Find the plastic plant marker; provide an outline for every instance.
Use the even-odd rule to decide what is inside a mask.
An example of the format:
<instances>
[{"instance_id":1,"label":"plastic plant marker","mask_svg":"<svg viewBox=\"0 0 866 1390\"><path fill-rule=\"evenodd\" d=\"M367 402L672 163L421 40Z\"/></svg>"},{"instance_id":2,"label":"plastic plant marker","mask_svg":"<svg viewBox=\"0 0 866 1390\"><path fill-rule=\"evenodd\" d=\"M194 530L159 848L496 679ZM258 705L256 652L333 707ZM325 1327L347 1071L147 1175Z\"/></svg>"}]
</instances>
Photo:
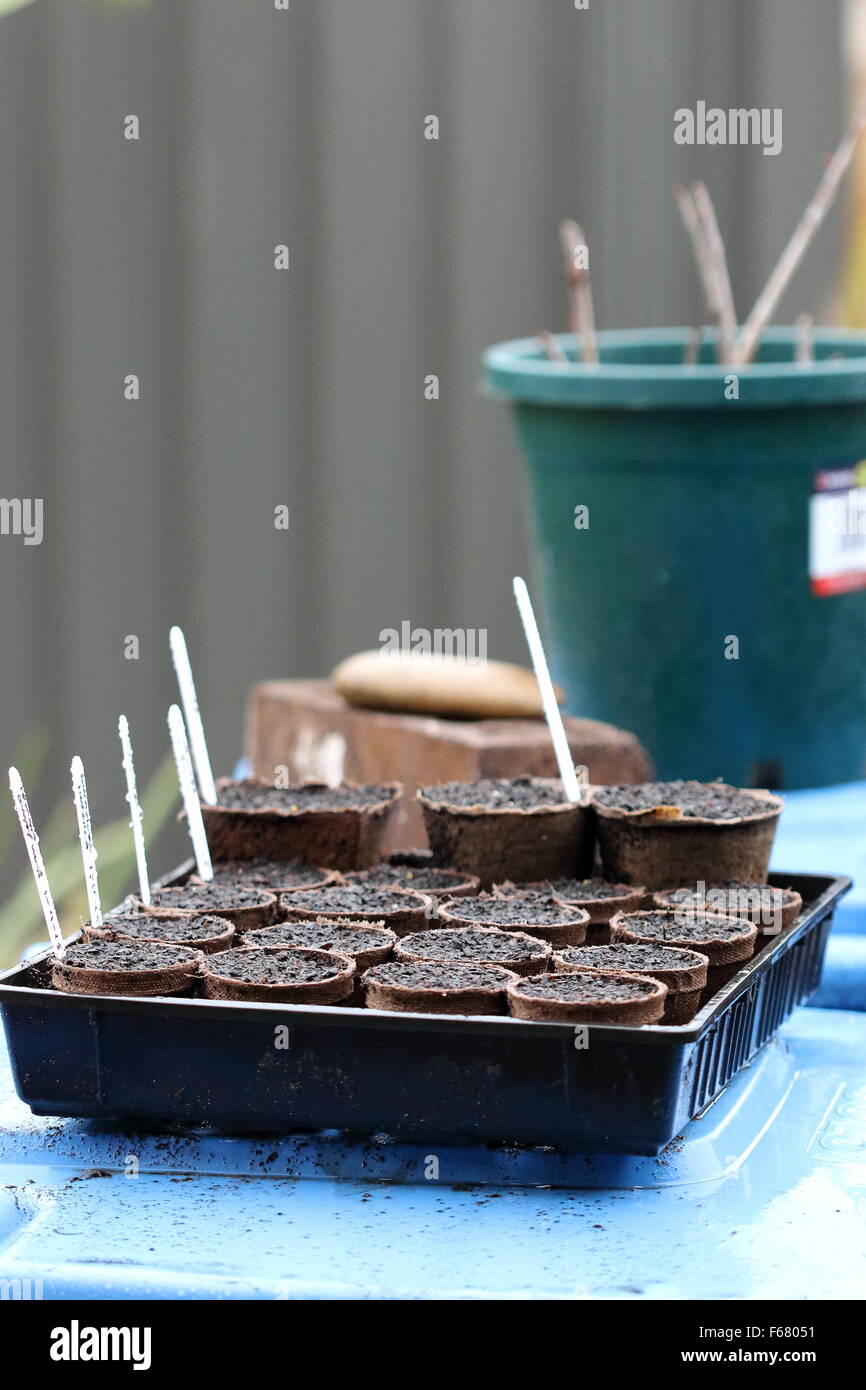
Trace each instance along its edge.
<instances>
[{"instance_id":1,"label":"plastic plant marker","mask_svg":"<svg viewBox=\"0 0 866 1390\"><path fill-rule=\"evenodd\" d=\"M207 882L213 879L213 871L203 818L194 776L189 744L181 710L177 705L172 705L168 712L168 723L178 778L199 877Z\"/></svg>"},{"instance_id":2,"label":"plastic plant marker","mask_svg":"<svg viewBox=\"0 0 866 1390\"><path fill-rule=\"evenodd\" d=\"M129 726L126 716L120 715L118 725L119 735L123 753L123 766L127 787L126 797L130 810L130 825L133 835L139 884L140 899L148 907L151 903L151 897L147 864L142 813L138 796Z\"/></svg>"},{"instance_id":3,"label":"plastic plant marker","mask_svg":"<svg viewBox=\"0 0 866 1390\"><path fill-rule=\"evenodd\" d=\"M575 771L561 714L556 699L537 624L526 584L521 577L514 577L513 582L513 591L527 640L560 775L568 802L579 803L582 799L581 787Z\"/></svg>"},{"instance_id":4,"label":"plastic plant marker","mask_svg":"<svg viewBox=\"0 0 866 1390\"><path fill-rule=\"evenodd\" d=\"M17 768L11 767L9 771L9 782L13 803L27 850L43 913L55 957L62 960L65 956L65 949L57 913L47 877L37 835L21 778Z\"/></svg>"},{"instance_id":5,"label":"plastic plant marker","mask_svg":"<svg viewBox=\"0 0 866 1390\"><path fill-rule=\"evenodd\" d=\"M90 919L92 925L101 926L103 921L99 893L96 863L97 853L94 842L83 764L81 758L77 756L72 759L71 770L73 790L79 833Z\"/></svg>"},{"instance_id":6,"label":"plastic plant marker","mask_svg":"<svg viewBox=\"0 0 866 1390\"><path fill-rule=\"evenodd\" d=\"M216 805L217 795L192 673L185 636L177 625L170 629L170 647L178 681L183 709L201 798L207 804Z\"/></svg>"}]
</instances>

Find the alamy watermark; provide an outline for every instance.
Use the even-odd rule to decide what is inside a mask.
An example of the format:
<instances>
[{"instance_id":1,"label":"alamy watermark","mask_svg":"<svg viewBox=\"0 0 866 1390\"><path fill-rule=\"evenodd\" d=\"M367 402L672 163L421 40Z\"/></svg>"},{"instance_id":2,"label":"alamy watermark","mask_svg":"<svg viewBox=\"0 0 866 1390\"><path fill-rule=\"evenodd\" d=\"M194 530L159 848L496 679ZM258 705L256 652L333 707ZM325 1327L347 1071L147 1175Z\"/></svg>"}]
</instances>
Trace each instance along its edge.
<instances>
[{"instance_id":1,"label":"alamy watermark","mask_svg":"<svg viewBox=\"0 0 866 1390\"><path fill-rule=\"evenodd\" d=\"M381 630L379 634L380 653L384 655L420 655L446 659L458 659L480 664L487 661L487 628L440 628L430 629L414 627L409 620L403 620L399 629L389 628Z\"/></svg>"},{"instance_id":2,"label":"alamy watermark","mask_svg":"<svg viewBox=\"0 0 866 1390\"><path fill-rule=\"evenodd\" d=\"M704 880L698 880L694 887L679 889L669 895L674 904L674 919L680 925L686 925L694 921L695 915L709 913L748 920L762 928L765 935L777 934L782 928L782 905L779 893L769 886L732 883L724 886L708 886Z\"/></svg>"},{"instance_id":3,"label":"alamy watermark","mask_svg":"<svg viewBox=\"0 0 866 1390\"><path fill-rule=\"evenodd\" d=\"M0 536L23 536L25 546L40 545L43 539L43 498L0 498Z\"/></svg>"},{"instance_id":4,"label":"alamy watermark","mask_svg":"<svg viewBox=\"0 0 866 1390\"><path fill-rule=\"evenodd\" d=\"M699 100L694 108L679 108L674 113L674 141L680 145L760 145L764 155L774 156L782 152L782 108L728 108L709 107L705 101Z\"/></svg>"}]
</instances>

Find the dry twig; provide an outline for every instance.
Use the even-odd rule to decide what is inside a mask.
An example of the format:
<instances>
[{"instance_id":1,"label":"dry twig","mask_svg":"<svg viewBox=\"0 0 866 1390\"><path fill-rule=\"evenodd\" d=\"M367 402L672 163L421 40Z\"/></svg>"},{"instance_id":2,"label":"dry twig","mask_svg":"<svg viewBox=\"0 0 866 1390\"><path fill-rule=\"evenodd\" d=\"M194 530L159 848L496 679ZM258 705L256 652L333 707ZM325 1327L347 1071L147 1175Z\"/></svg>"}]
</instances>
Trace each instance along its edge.
<instances>
[{"instance_id":1,"label":"dry twig","mask_svg":"<svg viewBox=\"0 0 866 1390\"><path fill-rule=\"evenodd\" d=\"M735 355L738 365L751 362L766 327L793 275L831 206L842 178L850 163L860 136L866 128L866 99L857 108L847 129L824 171L813 196L783 251L764 288L758 297L740 332Z\"/></svg>"},{"instance_id":2,"label":"dry twig","mask_svg":"<svg viewBox=\"0 0 866 1390\"><path fill-rule=\"evenodd\" d=\"M571 332L579 335L581 359L585 364L598 364L598 354L587 246L581 227L571 219L560 223L560 237L564 259L565 279L569 305L569 328Z\"/></svg>"}]
</instances>

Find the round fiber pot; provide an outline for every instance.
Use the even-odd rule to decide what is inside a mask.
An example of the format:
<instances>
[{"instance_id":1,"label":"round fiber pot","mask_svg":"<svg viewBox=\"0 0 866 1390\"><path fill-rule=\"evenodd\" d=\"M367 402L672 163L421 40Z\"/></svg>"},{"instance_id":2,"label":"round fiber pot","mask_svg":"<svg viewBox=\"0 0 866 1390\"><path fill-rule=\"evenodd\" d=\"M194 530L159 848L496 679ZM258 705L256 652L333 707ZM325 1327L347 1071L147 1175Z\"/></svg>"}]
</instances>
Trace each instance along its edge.
<instances>
[{"instance_id":1,"label":"round fiber pot","mask_svg":"<svg viewBox=\"0 0 866 1390\"><path fill-rule=\"evenodd\" d=\"M427 927L434 912L434 902L429 896L400 889L379 889L356 883L335 885L325 889L285 895L280 904L284 918L289 921L315 920L322 917L341 918L383 925L400 936Z\"/></svg>"},{"instance_id":2,"label":"round fiber pot","mask_svg":"<svg viewBox=\"0 0 866 1390\"><path fill-rule=\"evenodd\" d=\"M95 940L67 947L65 959L52 962L52 983L55 989L70 993L107 996L120 995L137 997L168 996L188 993L196 982L204 959L202 953L183 946L125 939L121 941Z\"/></svg>"},{"instance_id":3,"label":"round fiber pot","mask_svg":"<svg viewBox=\"0 0 866 1390\"><path fill-rule=\"evenodd\" d=\"M499 966L436 961L414 962L397 960L371 968L364 974L361 981L367 1008L398 1012L410 1012L455 1015L501 1015L506 1013L506 988L519 977Z\"/></svg>"},{"instance_id":4,"label":"round fiber pot","mask_svg":"<svg viewBox=\"0 0 866 1390\"><path fill-rule=\"evenodd\" d=\"M553 956L553 969L562 971L583 970L615 971L648 976L667 986L668 992L661 1022L677 1025L688 1022L698 1010L702 993L707 984L708 958L697 952L663 946L620 942L612 945L569 948Z\"/></svg>"},{"instance_id":5,"label":"round fiber pot","mask_svg":"<svg viewBox=\"0 0 866 1390\"><path fill-rule=\"evenodd\" d=\"M751 921L757 926L760 934L773 935L794 923L802 909L802 896L794 890L778 888L767 884L727 884L665 890L652 895L653 906L676 912L687 917L698 912L714 912Z\"/></svg>"},{"instance_id":6,"label":"round fiber pot","mask_svg":"<svg viewBox=\"0 0 866 1390\"><path fill-rule=\"evenodd\" d=\"M206 998L215 999L304 1004L338 1004L352 994L355 963L349 956L324 950L287 947L283 950L241 949L223 953L208 960L202 969L202 992Z\"/></svg>"},{"instance_id":7,"label":"round fiber pot","mask_svg":"<svg viewBox=\"0 0 866 1390\"><path fill-rule=\"evenodd\" d=\"M311 948L332 951L349 956L355 961L357 974L391 958L397 938L395 933L379 924L369 925L342 919L316 919L297 922L285 922L246 934L243 944L248 948L280 949L285 948Z\"/></svg>"},{"instance_id":8,"label":"round fiber pot","mask_svg":"<svg viewBox=\"0 0 866 1390\"><path fill-rule=\"evenodd\" d=\"M547 969L551 954L551 944L522 932L509 932L487 927L448 928L412 933L401 941L395 949L395 959L403 961L436 961L459 962L500 966L520 976L527 976L539 973Z\"/></svg>"},{"instance_id":9,"label":"round fiber pot","mask_svg":"<svg viewBox=\"0 0 866 1390\"><path fill-rule=\"evenodd\" d=\"M539 975L514 981L507 989L509 1013L515 1018L553 1022L611 1024L626 1026L640 1026L661 1022L667 994L666 986L647 976L618 972L574 971Z\"/></svg>"},{"instance_id":10,"label":"round fiber pot","mask_svg":"<svg viewBox=\"0 0 866 1390\"><path fill-rule=\"evenodd\" d=\"M563 907L552 899L545 903L516 897L499 897L483 894L475 898L450 901L440 907L438 919L441 927L495 927L508 932L522 932L547 942L555 949L568 945L581 945L585 941L589 915L580 909Z\"/></svg>"},{"instance_id":11,"label":"round fiber pot","mask_svg":"<svg viewBox=\"0 0 866 1390\"><path fill-rule=\"evenodd\" d=\"M380 861L385 829L404 790L400 782L366 786L344 783L335 789L313 782L287 788L276 788L256 779L220 779L217 783L218 805L201 804L211 855L215 861L266 858L284 860L298 858L323 867L342 871L366 867Z\"/></svg>"},{"instance_id":12,"label":"round fiber pot","mask_svg":"<svg viewBox=\"0 0 866 1390\"><path fill-rule=\"evenodd\" d=\"M690 329L631 330L599 333L599 363L591 367L575 361L575 339L559 338L568 362L548 361L537 338L498 344L484 355L490 392L510 402L527 466L544 623L553 676L568 692L568 708L634 731L665 779L689 775L705 780L721 775L734 785L819 786L863 777L866 732L866 592L857 573L810 572L810 525L828 522L812 499L834 485L840 510L866 451L866 334L816 330L814 364L795 363L796 328L769 328L753 364L736 368L716 364L708 342L695 366L682 365ZM726 634L736 634L745 660L724 660Z\"/></svg>"},{"instance_id":13,"label":"round fiber pot","mask_svg":"<svg viewBox=\"0 0 866 1390\"><path fill-rule=\"evenodd\" d=\"M525 777L512 779L484 779L475 783L454 783L424 788L417 793L434 859L480 878L483 888L505 879L539 880L580 874L588 871L593 853L592 818L588 805L565 802L560 782L555 779ZM516 805L494 804L507 799L509 788L513 789Z\"/></svg>"},{"instance_id":14,"label":"round fiber pot","mask_svg":"<svg viewBox=\"0 0 866 1390\"><path fill-rule=\"evenodd\" d=\"M259 888L278 894L329 886L341 879L337 870L329 870L297 860L283 862L259 859L251 861L238 860L215 864L212 882L221 885ZM203 882L194 874L190 881L197 883Z\"/></svg>"},{"instance_id":15,"label":"round fiber pot","mask_svg":"<svg viewBox=\"0 0 866 1390\"><path fill-rule=\"evenodd\" d=\"M684 919L679 913L650 910L629 914L619 914L611 921L612 943L621 942L661 945L696 951L708 959L707 983L700 1002L705 1002L733 977L754 954L758 929L749 921L709 913Z\"/></svg>"},{"instance_id":16,"label":"round fiber pot","mask_svg":"<svg viewBox=\"0 0 866 1390\"><path fill-rule=\"evenodd\" d=\"M400 865L389 862L368 869L347 873L344 877L346 883L360 882L376 887L400 888L425 894L438 901L451 897L473 896L480 891L480 879L456 869L438 868L431 864L422 866Z\"/></svg>"},{"instance_id":17,"label":"round fiber pot","mask_svg":"<svg viewBox=\"0 0 866 1390\"><path fill-rule=\"evenodd\" d=\"M644 885L649 890L686 885L700 879L710 883L727 880L760 881L765 880L776 827L784 804L781 798L763 790L743 792L721 784L677 783L643 785L659 788L658 797L672 797L648 809L625 810L600 799L641 792L641 788L595 788L592 799L605 874L613 880ZM688 794L675 788L737 797L737 812L728 816L685 814L672 798L679 794L683 800Z\"/></svg>"},{"instance_id":18,"label":"round fiber pot","mask_svg":"<svg viewBox=\"0 0 866 1390\"><path fill-rule=\"evenodd\" d=\"M172 916L198 917L205 914L223 917L232 923L241 932L269 925L274 921L278 910L278 901L275 894L253 887L232 887L220 884L190 883L181 887L158 889L153 892L151 905L136 904L141 915L165 917Z\"/></svg>"},{"instance_id":19,"label":"round fiber pot","mask_svg":"<svg viewBox=\"0 0 866 1390\"><path fill-rule=\"evenodd\" d=\"M600 879L563 879L539 884L514 884L506 883L493 885L493 893L497 896L518 896L535 894L541 898L550 895L565 907L575 907L587 912L589 919L588 934L596 944L605 944L609 937L609 921L616 912L638 910L646 891L644 887L610 883Z\"/></svg>"},{"instance_id":20,"label":"round fiber pot","mask_svg":"<svg viewBox=\"0 0 866 1390\"><path fill-rule=\"evenodd\" d=\"M195 917L183 915L138 913L127 916L114 916L98 928L87 922L82 929L84 940L121 940L158 942L167 945L183 945L208 955L228 949L235 943L236 933L234 925L228 919L205 915Z\"/></svg>"}]
</instances>

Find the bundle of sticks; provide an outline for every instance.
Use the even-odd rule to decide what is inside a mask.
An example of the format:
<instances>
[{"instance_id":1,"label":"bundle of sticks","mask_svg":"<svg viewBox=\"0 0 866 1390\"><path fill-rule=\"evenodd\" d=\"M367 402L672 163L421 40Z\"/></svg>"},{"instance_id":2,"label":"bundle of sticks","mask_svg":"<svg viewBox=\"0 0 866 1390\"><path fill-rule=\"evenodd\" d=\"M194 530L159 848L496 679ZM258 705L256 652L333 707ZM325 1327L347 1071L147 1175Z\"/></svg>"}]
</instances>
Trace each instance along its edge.
<instances>
[{"instance_id":1,"label":"bundle of sticks","mask_svg":"<svg viewBox=\"0 0 866 1390\"><path fill-rule=\"evenodd\" d=\"M676 186L672 191L692 246L710 320L715 332L715 355L719 364L735 367L752 363L768 323L831 206L866 124L866 98L857 107L847 129L826 166L814 194L743 325L738 324L729 275L725 247L710 194L702 181ZM568 305L568 330L577 336L581 362L589 366L599 361L587 244L579 224L567 219L560 227ZM814 359L811 314L798 317L795 359L806 364ZM543 329L538 335L547 358L563 363L569 360L552 334ZM691 365L697 362L704 330L695 328L685 346L684 362Z\"/></svg>"}]
</instances>

